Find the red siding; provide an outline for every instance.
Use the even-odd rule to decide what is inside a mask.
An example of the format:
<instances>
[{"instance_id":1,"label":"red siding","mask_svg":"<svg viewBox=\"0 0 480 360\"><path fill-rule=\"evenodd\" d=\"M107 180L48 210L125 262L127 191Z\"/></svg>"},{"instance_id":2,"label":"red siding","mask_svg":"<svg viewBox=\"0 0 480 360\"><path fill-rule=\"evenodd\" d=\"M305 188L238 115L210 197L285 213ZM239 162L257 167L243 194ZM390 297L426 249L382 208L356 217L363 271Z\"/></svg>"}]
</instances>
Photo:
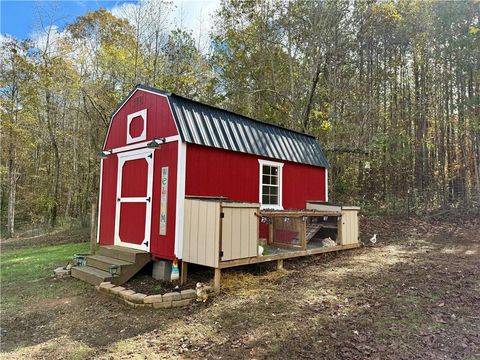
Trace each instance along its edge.
<instances>
[{"instance_id":1,"label":"red siding","mask_svg":"<svg viewBox=\"0 0 480 360\"><path fill-rule=\"evenodd\" d=\"M188 144L186 159L186 195L205 196L225 196L232 200L252 202L259 202L259 157L252 155L237 152L222 150L204 146ZM307 200L325 200L325 168L306 165L284 161L279 161L284 163L283 170L283 182L282 187L283 205L284 209L305 209ZM265 226L261 226L260 233L263 238L267 235ZM267 160L278 161L274 159Z\"/></svg>"},{"instance_id":2,"label":"red siding","mask_svg":"<svg viewBox=\"0 0 480 360\"><path fill-rule=\"evenodd\" d=\"M176 135L178 134L176 128L174 120L166 97L139 90L124 104L124 106L115 115L112 120L105 144L105 150L121 147L127 145L126 141L127 127L127 116L143 109L147 108L147 130L146 139L150 140L154 138L158 138ZM135 129L138 125L134 123Z\"/></svg>"},{"instance_id":3,"label":"red siding","mask_svg":"<svg viewBox=\"0 0 480 360\"><path fill-rule=\"evenodd\" d=\"M163 145L155 151L154 162L153 192L152 201L151 245L150 252L155 256L162 258L174 259L175 230L176 208L177 172L177 164L178 142L171 142ZM167 166L168 168L167 223L166 236L159 235L160 221L161 179L161 168Z\"/></svg>"},{"instance_id":4,"label":"red siding","mask_svg":"<svg viewBox=\"0 0 480 360\"><path fill-rule=\"evenodd\" d=\"M155 256L170 259L174 258L177 177L177 162L178 146L177 142L162 144L161 148L155 150L152 201L150 251ZM106 141L105 149L112 149L128 145L126 141L127 115L147 108L147 128L146 141L156 138L172 136L177 134L175 123L166 98L161 96L138 90L124 105L112 120ZM113 154L104 159L101 189L101 199L99 225L99 244L108 245L114 244L116 197L118 162L117 154ZM159 232L161 177L161 170L163 166L168 166L169 170L168 186L167 229L165 236L160 236ZM127 164L125 171L132 171L130 175L139 176L138 171ZM134 124L136 133L141 132L138 124ZM138 184L139 188L143 189L145 185ZM143 183L147 180L138 178Z\"/></svg>"}]
</instances>

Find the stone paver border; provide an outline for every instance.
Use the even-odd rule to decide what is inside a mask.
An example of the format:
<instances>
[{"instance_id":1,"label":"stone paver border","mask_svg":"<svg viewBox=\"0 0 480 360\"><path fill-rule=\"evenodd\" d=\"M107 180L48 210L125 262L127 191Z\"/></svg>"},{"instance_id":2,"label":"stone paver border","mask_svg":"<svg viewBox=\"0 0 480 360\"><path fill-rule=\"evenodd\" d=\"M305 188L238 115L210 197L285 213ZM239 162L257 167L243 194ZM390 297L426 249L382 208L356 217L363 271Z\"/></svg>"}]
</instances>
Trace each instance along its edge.
<instances>
[{"instance_id":1,"label":"stone paver border","mask_svg":"<svg viewBox=\"0 0 480 360\"><path fill-rule=\"evenodd\" d=\"M129 306L135 308L153 308L157 309L179 307L187 306L196 300L196 291L193 289L182 290L181 292L172 292L161 295L162 294L150 295L148 296L144 294L134 292L133 290L128 290L121 286L117 286L109 282L103 282L96 286L97 291L113 296L122 301Z\"/></svg>"}]
</instances>

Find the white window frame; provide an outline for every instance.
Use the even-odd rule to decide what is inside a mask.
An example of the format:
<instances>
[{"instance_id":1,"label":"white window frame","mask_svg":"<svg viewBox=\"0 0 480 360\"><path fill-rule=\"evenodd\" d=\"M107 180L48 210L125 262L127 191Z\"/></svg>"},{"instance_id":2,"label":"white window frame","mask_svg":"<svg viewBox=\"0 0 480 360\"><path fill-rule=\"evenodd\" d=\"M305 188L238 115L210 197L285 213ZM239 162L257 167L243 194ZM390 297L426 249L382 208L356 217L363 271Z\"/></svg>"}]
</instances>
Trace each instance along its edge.
<instances>
[{"instance_id":1,"label":"white window frame","mask_svg":"<svg viewBox=\"0 0 480 360\"><path fill-rule=\"evenodd\" d=\"M259 201L261 209L266 209L283 210L283 198L282 194L283 190L283 169L284 163L265 160L259 160ZM279 171L278 172L278 205L264 204L262 203L263 167L264 165L267 166L277 167Z\"/></svg>"},{"instance_id":2,"label":"white window frame","mask_svg":"<svg viewBox=\"0 0 480 360\"><path fill-rule=\"evenodd\" d=\"M126 131L127 135L126 144L130 144L134 142L142 141L146 139L147 114L147 109L143 109L141 110L127 115L127 127ZM143 121L143 128L142 133L138 136L133 138L130 134L130 125L132 121L132 120L137 117L141 117Z\"/></svg>"}]
</instances>

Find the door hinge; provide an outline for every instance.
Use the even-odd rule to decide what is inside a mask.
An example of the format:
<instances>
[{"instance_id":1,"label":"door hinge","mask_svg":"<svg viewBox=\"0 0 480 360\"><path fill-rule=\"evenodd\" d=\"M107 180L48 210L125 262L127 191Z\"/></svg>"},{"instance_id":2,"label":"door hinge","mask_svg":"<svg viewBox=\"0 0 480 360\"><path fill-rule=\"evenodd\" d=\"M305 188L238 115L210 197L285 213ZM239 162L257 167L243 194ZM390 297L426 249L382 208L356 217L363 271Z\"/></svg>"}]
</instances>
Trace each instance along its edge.
<instances>
[{"instance_id":1,"label":"door hinge","mask_svg":"<svg viewBox=\"0 0 480 360\"><path fill-rule=\"evenodd\" d=\"M224 212L221 212L220 214L220 218L224 218L225 215Z\"/></svg>"},{"instance_id":2,"label":"door hinge","mask_svg":"<svg viewBox=\"0 0 480 360\"><path fill-rule=\"evenodd\" d=\"M143 244L143 245L148 246L149 242L147 241L146 240Z\"/></svg>"},{"instance_id":3,"label":"door hinge","mask_svg":"<svg viewBox=\"0 0 480 360\"><path fill-rule=\"evenodd\" d=\"M151 154L150 154L146 157L151 158L154 156Z\"/></svg>"},{"instance_id":4,"label":"door hinge","mask_svg":"<svg viewBox=\"0 0 480 360\"><path fill-rule=\"evenodd\" d=\"M220 258L224 256L224 252L223 251L219 251L219 256Z\"/></svg>"},{"instance_id":5,"label":"door hinge","mask_svg":"<svg viewBox=\"0 0 480 360\"><path fill-rule=\"evenodd\" d=\"M148 197L147 199L146 197L146 201L150 202L151 198L152 197Z\"/></svg>"}]
</instances>

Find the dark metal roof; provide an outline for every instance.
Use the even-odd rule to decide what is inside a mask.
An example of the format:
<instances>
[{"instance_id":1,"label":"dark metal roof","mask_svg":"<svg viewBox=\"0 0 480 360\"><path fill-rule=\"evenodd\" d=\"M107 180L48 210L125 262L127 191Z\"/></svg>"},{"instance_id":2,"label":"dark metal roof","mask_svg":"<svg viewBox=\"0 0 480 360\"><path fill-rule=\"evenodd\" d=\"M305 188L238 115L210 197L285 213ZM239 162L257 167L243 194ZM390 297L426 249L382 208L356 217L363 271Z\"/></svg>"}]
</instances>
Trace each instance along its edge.
<instances>
[{"instance_id":1,"label":"dark metal roof","mask_svg":"<svg viewBox=\"0 0 480 360\"><path fill-rule=\"evenodd\" d=\"M275 125L263 122L182 97L178 95L164 92L154 88L140 85L136 87L147 90L157 92L168 97L179 133L183 141L190 143L246 153L274 159L278 159L311 165L325 167L329 166L322 149L314 137Z\"/></svg>"}]
</instances>

